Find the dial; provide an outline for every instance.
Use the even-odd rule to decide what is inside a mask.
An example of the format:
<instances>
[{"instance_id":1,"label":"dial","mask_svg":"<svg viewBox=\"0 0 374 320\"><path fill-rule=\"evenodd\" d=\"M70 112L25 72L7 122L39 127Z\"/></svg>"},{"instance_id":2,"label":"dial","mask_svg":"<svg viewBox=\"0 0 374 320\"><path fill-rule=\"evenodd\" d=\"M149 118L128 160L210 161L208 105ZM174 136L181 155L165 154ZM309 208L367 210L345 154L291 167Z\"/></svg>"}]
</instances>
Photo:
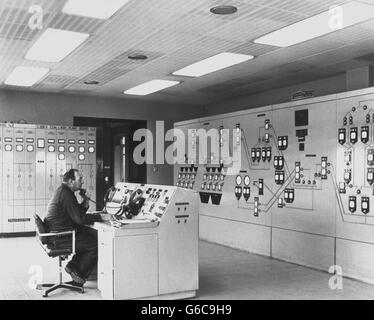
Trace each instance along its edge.
<instances>
[{"instance_id":1,"label":"dial","mask_svg":"<svg viewBox=\"0 0 374 320\"><path fill-rule=\"evenodd\" d=\"M239 174L236 178L236 183L237 185L241 185L242 183L242 178Z\"/></svg>"},{"instance_id":2,"label":"dial","mask_svg":"<svg viewBox=\"0 0 374 320\"><path fill-rule=\"evenodd\" d=\"M250 184L250 178L248 175L244 177L244 184L245 186L249 186Z\"/></svg>"}]
</instances>

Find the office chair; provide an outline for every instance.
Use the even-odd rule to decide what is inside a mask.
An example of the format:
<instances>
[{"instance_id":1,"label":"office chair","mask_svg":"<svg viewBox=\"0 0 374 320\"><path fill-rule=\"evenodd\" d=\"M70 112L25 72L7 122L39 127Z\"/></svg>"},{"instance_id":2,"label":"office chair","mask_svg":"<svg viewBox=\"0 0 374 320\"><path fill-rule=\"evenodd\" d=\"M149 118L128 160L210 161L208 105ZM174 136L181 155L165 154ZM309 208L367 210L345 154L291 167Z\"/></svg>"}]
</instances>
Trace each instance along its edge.
<instances>
[{"instance_id":1,"label":"office chair","mask_svg":"<svg viewBox=\"0 0 374 320\"><path fill-rule=\"evenodd\" d=\"M44 223L40 217L36 214L34 214L34 218L36 227L37 240L49 257L59 257L59 283L55 284L40 284L36 287L41 290L43 287L47 287L50 289L45 290L42 297L48 297L48 294L57 289L63 288L79 292L84 293L83 287L74 285L70 282L66 283L62 282L62 261L66 260L69 256L75 253L75 230L63 232L56 232L46 233L46 228ZM68 235L72 235L72 242L71 246L63 245L65 246L60 246L53 244L52 240L67 236Z\"/></svg>"}]
</instances>

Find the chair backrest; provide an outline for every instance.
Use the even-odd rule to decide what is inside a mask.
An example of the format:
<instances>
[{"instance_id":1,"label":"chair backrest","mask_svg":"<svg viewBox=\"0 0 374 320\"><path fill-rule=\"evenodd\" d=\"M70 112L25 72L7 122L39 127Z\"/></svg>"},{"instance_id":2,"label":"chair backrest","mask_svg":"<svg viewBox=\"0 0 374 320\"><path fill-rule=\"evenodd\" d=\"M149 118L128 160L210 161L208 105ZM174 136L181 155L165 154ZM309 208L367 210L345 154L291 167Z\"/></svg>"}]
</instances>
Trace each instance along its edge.
<instances>
[{"instance_id":1,"label":"chair backrest","mask_svg":"<svg viewBox=\"0 0 374 320\"><path fill-rule=\"evenodd\" d=\"M36 226L39 239L42 244L47 244L47 237L45 237L39 236L39 234L41 234L46 233L46 229L44 223L40 217L35 212L34 216L35 224Z\"/></svg>"}]
</instances>

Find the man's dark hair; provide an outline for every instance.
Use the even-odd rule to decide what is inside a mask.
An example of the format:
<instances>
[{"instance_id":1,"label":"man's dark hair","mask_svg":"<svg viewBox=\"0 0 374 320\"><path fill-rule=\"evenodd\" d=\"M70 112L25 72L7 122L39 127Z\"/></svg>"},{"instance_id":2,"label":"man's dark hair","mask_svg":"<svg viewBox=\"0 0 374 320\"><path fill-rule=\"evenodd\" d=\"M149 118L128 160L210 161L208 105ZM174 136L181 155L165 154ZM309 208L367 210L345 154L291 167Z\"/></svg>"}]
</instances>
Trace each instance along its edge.
<instances>
[{"instance_id":1,"label":"man's dark hair","mask_svg":"<svg viewBox=\"0 0 374 320\"><path fill-rule=\"evenodd\" d=\"M67 171L63 176L63 182L68 182L69 180L70 179L74 181L75 179L75 172L79 172L78 171L77 169L71 169Z\"/></svg>"}]
</instances>

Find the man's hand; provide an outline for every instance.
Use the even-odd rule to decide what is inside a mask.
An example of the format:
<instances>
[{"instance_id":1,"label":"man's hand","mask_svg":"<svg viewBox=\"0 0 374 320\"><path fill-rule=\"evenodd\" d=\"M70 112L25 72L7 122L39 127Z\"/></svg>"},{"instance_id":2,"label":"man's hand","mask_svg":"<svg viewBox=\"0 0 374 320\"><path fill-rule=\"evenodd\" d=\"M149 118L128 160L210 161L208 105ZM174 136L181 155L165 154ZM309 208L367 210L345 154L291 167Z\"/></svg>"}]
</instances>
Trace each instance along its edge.
<instances>
[{"instance_id":1,"label":"man's hand","mask_svg":"<svg viewBox=\"0 0 374 320\"><path fill-rule=\"evenodd\" d=\"M86 208L90 207L89 206L90 195L89 192L87 192L83 195L82 196L83 202L83 206Z\"/></svg>"}]
</instances>

